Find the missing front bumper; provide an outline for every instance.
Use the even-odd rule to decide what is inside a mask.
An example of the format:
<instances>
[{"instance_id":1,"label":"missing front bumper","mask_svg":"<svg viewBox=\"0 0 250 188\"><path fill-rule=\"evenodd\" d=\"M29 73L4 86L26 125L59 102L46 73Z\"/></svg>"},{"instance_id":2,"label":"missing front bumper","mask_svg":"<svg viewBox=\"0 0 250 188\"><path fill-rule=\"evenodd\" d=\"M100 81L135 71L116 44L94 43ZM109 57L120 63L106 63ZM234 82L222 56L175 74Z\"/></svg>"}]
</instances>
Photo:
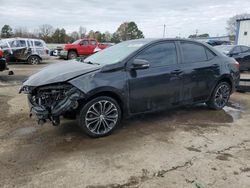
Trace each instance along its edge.
<instances>
[{"instance_id":1,"label":"missing front bumper","mask_svg":"<svg viewBox=\"0 0 250 188\"><path fill-rule=\"evenodd\" d=\"M51 121L53 125L59 125L60 123L60 116L64 114L64 113L68 111L75 110L78 108L79 104L78 105L79 100L84 99L85 96L84 95L81 91L76 88L72 88L67 92L65 93L65 97L63 100L59 101L53 105L49 107L46 107L42 105L35 105L30 102L30 116L35 115L38 121L38 124L42 124L46 122L47 120ZM30 97L29 100L30 101L31 101Z\"/></svg>"}]
</instances>

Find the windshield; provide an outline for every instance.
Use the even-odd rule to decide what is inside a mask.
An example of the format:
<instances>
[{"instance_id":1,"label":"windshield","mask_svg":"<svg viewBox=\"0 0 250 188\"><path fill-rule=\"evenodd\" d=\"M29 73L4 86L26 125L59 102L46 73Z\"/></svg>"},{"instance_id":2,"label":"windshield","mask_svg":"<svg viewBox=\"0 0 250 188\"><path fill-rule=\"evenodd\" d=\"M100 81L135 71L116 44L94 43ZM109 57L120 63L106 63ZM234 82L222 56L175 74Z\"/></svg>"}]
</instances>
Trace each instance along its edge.
<instances>
[{"instance_id":1,"label":"windshield","mask_svg":"<svg viewBox=\"0 0 250 188\"><path fill-rule=\"evenodd\" d=\"M100 64L113 64L121 61L127 57L129 55L134 52L141 47L151 41L147 40L132 40L134 41L129 41L123 42L105 49L85 59L84 62L90 62Z\"/></svg>"},{"instance_id":2,"label":"windshield","mask_svg":"<svg viewBox=\"0 0 250 188\"><path fill-rule=\"evenodd\" d=\"M77 40L71 44L79 44L81 40L80 38L79 40Z\"/></svg>"}]
</instances>

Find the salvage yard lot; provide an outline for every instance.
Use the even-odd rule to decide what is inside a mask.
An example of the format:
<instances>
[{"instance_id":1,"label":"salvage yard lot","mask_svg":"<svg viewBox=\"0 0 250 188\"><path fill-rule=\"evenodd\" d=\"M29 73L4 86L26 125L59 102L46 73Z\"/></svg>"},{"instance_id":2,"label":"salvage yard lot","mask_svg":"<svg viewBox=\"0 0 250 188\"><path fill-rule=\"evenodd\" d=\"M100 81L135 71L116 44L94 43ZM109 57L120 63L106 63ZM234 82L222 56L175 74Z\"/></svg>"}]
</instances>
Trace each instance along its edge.
<instances>
[{"instance_id":1,"label":"salvage yard lot","mask_svg":"<svg viewBox=\"0 0 250 188\"><path fill-rule=\"evenodd\" d=\"M206 187L249 187L250 183L250 93L233 93L229 105L222 111L209 110L205 105L199 105L134 117L128 120L123 120L122 125L110 136L98 139L92 139L81 133L75 122L68 120L62 120L62 126L54 127L49 124L38 126L35 120L29 118L29 111L26 96L18 93L22 80L49 64L59 61L55 59L36 66L21 64L13 64L9 66L16 74L8 77L6 72L0 72L0 170L0 187L86 187L194 187L198 183Z\"/></svg>"}]
</instances>

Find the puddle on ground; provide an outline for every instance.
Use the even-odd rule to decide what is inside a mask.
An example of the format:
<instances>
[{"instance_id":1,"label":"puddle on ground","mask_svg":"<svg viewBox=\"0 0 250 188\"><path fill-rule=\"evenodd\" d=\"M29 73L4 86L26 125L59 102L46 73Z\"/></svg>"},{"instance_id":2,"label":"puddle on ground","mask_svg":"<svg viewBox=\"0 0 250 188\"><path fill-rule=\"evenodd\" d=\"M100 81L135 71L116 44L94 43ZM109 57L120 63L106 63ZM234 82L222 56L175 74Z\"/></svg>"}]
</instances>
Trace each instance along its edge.
<instances>
[{"instance_id":1,"label":"puddle on ground","mask_svg":"<svg viewBox=\"0 0 250 188\"><path fill-rule=\"evenodd\" d=\"M242 111L242 109L239 103L235 103L229 102L228 105L223 108L224 111L231 116L232 116L233 120L233 121L237 121L235 120L240 119Z\"/></svg>"}]
</instances>

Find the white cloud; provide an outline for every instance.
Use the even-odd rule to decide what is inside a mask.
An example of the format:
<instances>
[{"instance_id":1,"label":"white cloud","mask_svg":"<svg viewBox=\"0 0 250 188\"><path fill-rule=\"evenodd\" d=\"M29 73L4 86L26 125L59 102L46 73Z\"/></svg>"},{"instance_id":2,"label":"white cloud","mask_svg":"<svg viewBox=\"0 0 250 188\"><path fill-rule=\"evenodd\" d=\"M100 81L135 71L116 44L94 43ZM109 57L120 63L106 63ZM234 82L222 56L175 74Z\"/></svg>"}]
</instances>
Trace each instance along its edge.
<instances>
[{"instance_id":1,"label":"white cloud","mask_svg":"<svg viewBox=\"0 0 250 188\"><path fill-rule=\"evenodd\" d=\"M35 29L40 25L45 23L53 25L55 27L63 27L69 32L78 29L80 25L87 27L88 30L92 29L99 30L103 32L107 30L114 32L119 25L125 21L135 21L144 33L146 37L162 37L163 25L167 25L166 29L168 37L183 36L187 36L194 33L197 28L200 33L208 32L210 35L227 34L225 29L227 19L233 15L247 12L250 13L250 0L244 0L174 0L156 0L152 1L134 0L119 1L113 0L62 0L58 1L40 0L28 0L24 1L10 0L0 0L0 27L5 24L11 25L12 27L25 26L31 29Z\"/></svg>"}]
</instances>

